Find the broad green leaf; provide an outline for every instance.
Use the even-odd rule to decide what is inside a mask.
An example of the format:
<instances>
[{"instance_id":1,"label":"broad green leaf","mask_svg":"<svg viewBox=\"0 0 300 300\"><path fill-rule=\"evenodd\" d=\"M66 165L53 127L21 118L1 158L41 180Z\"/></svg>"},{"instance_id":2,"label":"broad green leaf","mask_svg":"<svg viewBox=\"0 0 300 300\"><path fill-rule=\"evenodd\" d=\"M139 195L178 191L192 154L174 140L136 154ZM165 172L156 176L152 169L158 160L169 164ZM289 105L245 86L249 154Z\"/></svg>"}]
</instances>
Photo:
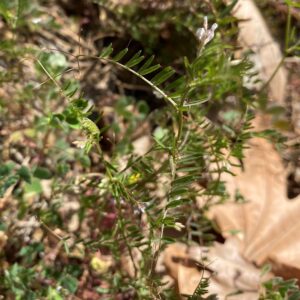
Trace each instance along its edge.
<instances>
[{"instance_id":1,"label":"broad green leaf","mask_svg":"<svg viewBox=\"0 0 300 300\"><path fill-rule=\"evenodd\" d=\"M50 173L49 169L42 167L37 167L34 172L33 175L35 177L41 179L50 179L52 176L51 171Z\"/></svg>"},{"instance_id":2,"label":"broad green leaf","mask_svg":"<svg viewBox=\"0 0 300 300\"><path fill-rule=\"evenodd\" d=\"M9 174L12 170L14 168L15 164L11 162L9 162L3 165L0 165L0 177L9 175Z\"/></svg>"},{"instance_id":3,"label":"broad green leaf","mask_svg":"<svg viewBox=\"0 0 300 300\"><path fill-rule=\"evenodd\" d=\"M72 101L72 103L77 109L82 110L86 109L88 106L88 101L86 99L80 98L78 99L74 99L76 100Z\"/></svg>"},{"instance_id":4,"label":"broad green leaf","mask_svg":"<svg viewBox=\"0 0 300 300\"><path fill-rule=\"evenodd\" d=\"M42 193L43 190L39 179L35 178L33 178L31 183L30 184L26 184L24 189L25 191L25 193L32 194L38 194Z\"/></svg>"},{"instance_id":5,"label":"broad green leaf","mask_svg":"<svg viewBox=\"0 0 300 300\"><path fill-rule=\"evenodd\" d=\"M28 168L24 166L20 166L22 167L17 171L19 172L17 172L20 177L25 181L28 183L31 183L31 176L30 172Z\"/></svg>"},{"instance_id":6,"label":"broad green leaf","mask_svg":"<svg viewBox=\"0 0 300 300\"><path fill-rule=\"evenodd\" d=\"M65 120L68 124L73 125L78 125L79 123L79 122L78 118L76 114L71 112L69 112L65 114Z\"/></svg>"},{"instance_id":7,"label":"broad green leaf","mask_svg":"<svg viewBox=\"0 0 300 300\"><path fill-rule=\"evenodd\" d=\"M78 285L78 280L74 277L68 274L64 275L63 274L61 281L61 285L65 288L71 293L74 294L76 292Z\"/></svg>"},{"instance_id":8,"label":"broad green leaf","mask_svg":"<svg viewBox=\"0 0 300 300\"><path fill-rule=\"evenodd\" d=\"M7 189L17 183L19 179L19 176L15 175L13 175L9 176L4 182L1 182L0 187L0 198L3 197L3 196Z\"/></svg>"}]
</instances>

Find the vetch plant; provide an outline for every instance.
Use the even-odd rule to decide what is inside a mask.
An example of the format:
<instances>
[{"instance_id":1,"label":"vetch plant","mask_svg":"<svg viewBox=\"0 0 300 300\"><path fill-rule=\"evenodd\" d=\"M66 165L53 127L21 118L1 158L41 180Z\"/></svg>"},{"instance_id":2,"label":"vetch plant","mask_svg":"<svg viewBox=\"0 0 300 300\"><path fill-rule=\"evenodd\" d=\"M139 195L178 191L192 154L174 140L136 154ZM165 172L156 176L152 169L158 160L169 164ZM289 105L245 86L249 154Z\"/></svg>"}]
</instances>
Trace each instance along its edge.
<instances>
[{"instance_id":1,"label":"vetch plant","mask_svg":"<svg viewBox=\"0 0 300 300\"><path fill-rule=\"evenodd\" d=\"M171 110L163 108L166 120L164 124L165 134L159 139L154 137L152 145L143 156L129 155L124 167L120 167L118 153L109 158L104 154L99 143L101 131L89 117L90 110L85 111L86 104L78 106L84 99L71 99L68 108L77 119L80 127L86 134L87 139L84 148L87 153L96 151L100 158L99 162L105 170L98 186L101 195L100 202L112 204L115 214L114 227L99 238L84 242L85 246L92 249L107 247L113 254L116 261L126 259L132 267L127 285L132 287L135 293L144 299L158 298L164 292L160 287L160 282L155 270L158 259L165 246L175 240L166 233L167 230L184 231L183 236L188 234L187 242L192 243L195 236L191 224L202 220L204 212L213 204L226 198L223 184L213 173L229 172L230 160L223 150L230 148L231 154L240 158L243 145L249 136L250 119L247 108L240 122L240 132L235 133L232 128L229 135L226 127L222 128L206 117L203 98L209 93L209 99L228 91L233 87L221 85L223 81L219 77L217 67L226 68L230 81L230 70L235 73L249 66L243 63L232 66L221 44L216 44L206 50L204 46L213 39L216 23L208 30L206 17L204 27L197 33L200 40L200 47L203 51L192 63L185 59L186 74L179 77L174 81L169 80L176 72L170 67L161 68L160 64L153 64L154 56L146 59L140 50L128 59L127 48L115 54L112 45L104 48L98 57L90 57L90 59L108 62L135 75L147 84L166 101ZM200 196L207 199L203 207L198 207L199 213L195 213L194 209ZM210 235L202 234L197 241L202 244ZM215 58L216 54L219 59L215 66ZM246 97L245 108L249 105ZM114 293L112 285L109 293ZM61 93L66 94L62 86ZM155 194L161 188L160 195ZM240 85L241 92L245 88ZM234 143L231 139L236 135ZM157 161L160 156L163 160ZM163 184L164 188L159 187Z\"/></svg>"},{"instance_id":2,"label":"vetch plant","mask_svg":"<svg viewBox=\"0 0 300 300\"><path fill-rule=\"evenodd\" d=\"M25 299L63 299L75 295L82 298L87 289L95 297L107 299L126 296L132 299L175 299L176 291L162 280L163 266L159 265L161 256L168 244L179 241L187 244L210 245L216 232L206 213L211 206L227 200L226 188L219 176L224 172L230 173L232 155L242 161L245 142L255 134L251 125L256 98L244 85L243 78L253 67L246 58L233 64L233 49L223 41L222 33L215 35L218 23L208 26L208 17L204 17L203 27L198 29L200 14L191 15L188 9L189 18L179 15L175 19L165 14L165 19L175 23L176 33L188 31L196 45L189 56L190 49L169 67L165 59L152 55L155 51L146 47L138 51L135 46L120 47L116 41L102 39L97 53L86 44L76 42L72 50L60 50L66 39L55 48L32 44L32 48L24 49L18 39L10 40L16 56L5 47L0 48L5 63L11 67L0 79L19 83L20 93L15 92L15 102L5 98L1 103L1 123L15 133L6 139L0 155L6 160L0 168L0 197L17 199L15 216L18 221L33 218L34 226L26 228L26 246L21 243L25 231L10 223L6 213L0 229L14 238L6 243L8 248L19 247L12 261L16 260L5 273L5 282L0 285L1 292ZM113 11L132 35L141 41L144 33L148 33L147 42L157 40L155 29L160 24L156 16L147 17L145 23L128 21L129 17L135 17L131 10ZM205 277L193 295L187 295L192 299L203 299L210 281ZM58 19L51 16L41 26L50 26L57 36L66 26L57 26ZM143 151L136 146L141 137L148 143ZM20 69L16 70L10 60L18 59ZM45 30L36 35L38 41L45 39ZM81 77L71 76L73 70L83 72ZM216 15L220 27L227 25L222 19ZM33 36L38 28L30 23ZM78 43L82 49L74 54ZM29 71L25 79L22 68ZM99 8L109 9L101 2ZM104 88L97 90L99 81ZM24 33L17 30L15 37ZM17 115L25 111L24 118ZM11 119L3 117L9 112ZM13 77L20 71L20 78ZM109 98L109 105L103 104ZM34 13L42 15L44 11Z\"/></svg>"}]
</instances>

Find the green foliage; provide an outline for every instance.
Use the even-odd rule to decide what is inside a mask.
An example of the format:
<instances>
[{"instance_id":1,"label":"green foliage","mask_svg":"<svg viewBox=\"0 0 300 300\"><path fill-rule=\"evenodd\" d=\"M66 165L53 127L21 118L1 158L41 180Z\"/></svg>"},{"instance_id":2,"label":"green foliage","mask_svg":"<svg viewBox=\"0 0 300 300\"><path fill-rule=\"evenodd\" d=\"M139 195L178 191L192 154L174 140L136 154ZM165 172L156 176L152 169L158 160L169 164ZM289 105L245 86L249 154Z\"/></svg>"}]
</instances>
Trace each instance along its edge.
<instances>
[{"instance_id":1,"label":"green foliage","mask_svg":"<svg viewBox=\"0 0 300 300\"><path fill-rule=\"evenodd\" d=\"M121 64L120 59L127 53L127 48L123 49L112 58L109 56L114 52L111 44L103 50L99 56L99 58L114 63L137 76L148 84L172 105L176 107L175 101L164 92L159 86L170 78L175 72L172 67L167 67L158 72L160 65L151 65L154 59L154 56L152 56L143 64L140 67L137 71L132 68L138 66L145 58L142 54L141 56L142 51L141 50L136 53L125 62ZM155 72L155 75L150 79L148 79L144 76L150 74Z\"/></svg>"},{"instance_id":2,"label":"green foliage","mask_svg":"<svg viewBox=\"0 0 300 300\"><path fill-rule=\"evenodd\" d=\"M216 300L218 299L216 295L210 295L206 297L204 297L208 292L209 282L209 278L202 277L197 287L192 296L188 296L187 299L190 300L201 300L205 299L212 300Z\"/></svg>"},{"instance_id":3,"label":"green foliage","mask_svg":"<svg viewBox=\"0 0 300 300\"><path fill-rule=\"evenodd\" d=\"M27 300L36 299L36 294L32 291L31 286L33 282L36 275L34 270L29 268L29 269L21 266L17 264L13 264L8 270L5 270L4 275L4 283L5 287L11 291L15 296L15 299L25 299Z\"/></svg>"},{"instance_id":4,"label":"green foliage","mask_svg":"<svg viewBox=\"0 0 300 300\"><path fill-rule=\"evenodd\" d=\"M300 294L299 287L297 284L297 280L293 279L287 280L283 280L285 279L278 277L276 277L271 279L263 284L265 290L262 294L259 299L262 300L286 300L284 299L293 300L300 299Z\"/></svg>"},{"instance_id":5,"label":"green foliage","mask_svg":"<svg viewBox=\"0 0 300 300\"><path fill-rule=\"evenodd\" d=\"M113 43L99 50L99 55L74 55L65 51L42 50L35 45L24 47L23 25L32 35L41 28L55 31L59 27L34 0L28 7L25 1L1 1L0 14L15 35L0 44L1 58L8 68L0 71L0 82L19 85L11 96L0 100L1 123L11 131L5 142L0 154L4 161L0 167L0 196L13 195L16 223L34 219L36 223L30 233L23 233L25 243L17 234L7 245L7 249L14 249L14 242L20 250L4 272L4 283L0 283L0 290L18 299L48 299L59 300L78 293L82 287L83 269L97 279L95 287L88 281L94 292L112 298L119 294L128 294L137 299L172 299L176 298L174 289L166 289L155 269L160 254L168 244L179 240L187 244L209 245L214 239L214 229L206 213L212 205L226 201L227 197L225 185L221 180L221 173L230 172L233 156L241 162L247 141L253 136L267 137L281 143L281 138L272 131L254 132L251 125L254 115L252 111L258 106L255 95L243 85L243 76L251 72L252 65L246 58L238 62L233 61L233 48L228 41L234 34L234 23L229 14L232 7L223 7L219 1L211 1L219 13L215 16L224 33L218 32L213 40L204 47L197 39L195 32L204 18L199 12L205 9L213 19L211 8L204 3L197 4L192 14L187 4L180 10L170 9L146 16L143 22L138 22L139 8L133 5L120 11L112 9L102 1L102 5L126 24L120 31L125 30L144 47L143 51L129 48L114 50ZM140 96L136 93L121 92L116 96L108 91L106 97L117 98L110 104L113 117L106 125L102 105L85 93L84 83L68 73L85 62L101 65L100 71L108 65L111 77L106 89L114 90L121 69L143 83L147 95ZM108 253L115 263L100 274L92 274L88 263L95 253ZM177 41L173 51L164 52L159 45L158 31L169 22ZM146 136L151 145L143 155L135 153L134 134L146 124L148 129ZM186 295L191 299L215 299L214 296L206 296L209 279L204 277L193 295ZM58 263L47 264L47 255L55 243ZM25 58L32 64L29 79L24 75L22 62ZM125 257L133 268L131 276L120 268ZM33 26L30 13L34 16L43 16L47 21ZM44 236L39 241L31 240L37 226ZM8 234L16 231L17 224L2 226ZM270 291L281 291L282 282L273 282ZM72 231L72 219L75 215L78 229ZM108 151L103 145L108 139L112 146ZM64 208L73 202L77 204L66 212ZM198 198L206 199L205 204L199 207ZM186 34L190 43L181 42ZM242 195L237 195L237 201L243 201ZM15 59L19 62L19 69L15 67ZM295 288L289 282L288 290Z\"/></svg>"}]
</instances>

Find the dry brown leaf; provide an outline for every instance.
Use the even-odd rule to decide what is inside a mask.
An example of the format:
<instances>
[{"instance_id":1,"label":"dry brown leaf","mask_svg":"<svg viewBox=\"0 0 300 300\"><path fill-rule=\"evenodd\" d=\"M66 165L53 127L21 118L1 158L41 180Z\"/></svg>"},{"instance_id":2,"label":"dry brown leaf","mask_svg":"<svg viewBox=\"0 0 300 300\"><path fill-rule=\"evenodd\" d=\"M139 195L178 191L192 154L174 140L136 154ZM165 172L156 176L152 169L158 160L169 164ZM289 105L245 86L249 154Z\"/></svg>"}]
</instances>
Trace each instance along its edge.
<instances>
[{"instance_id":1,"label":"dry brown leaf","mask_svg":"<svg viewBox=\"0 0 300 300\"><path fill-rule=\"evenodd\" d=\"M131 256L125 251L121 257L121 260L122 270L126 270L124 271L127 272L129 276L133 278L136 276L136 272L140 272L140 271L137 266L138 266L140 261L142 257L142 255L139 249L137 248L133 248L131 251L132 256Z\"/></svg>"},{"instance_id":2,"label":"dry brown leaf","mask_svg":"<svg viewBox=\"0 0 300 300\"><path fill-rule=\"evenodd\" d=\"M16 185L17 184L14 184L8 188L5 192L3 196L3 197L0 198L0 210L3 210L4 208L8 203L11 199L12 193Z\"/></svg>"},{"instance_id":3,"label":"dry brown leaf","mask_svg":"<svg viewBox=\"0 0 300 300\"><path fill-rule=\"evenodd\" d=\"M176 281L178 290L180 294L185 294L190 295L194 292L202 277L210 277L209 293L218 295L219 299L246 299L253 300L258 298L258 293L261 282L266 280L270 274L262 278L260 274L260 270L240 256L238 249L239 240L231 239L224 244L215 243L214 247L206 248L197 246L187 247L186 245L177 243L169 246L164 253L164 262L170 274ZM227 296L238 291L243 291L242 294Z\"/></svg>"},{"instance_id":4,"label":"dry brown leaf","mask_svg":"<svg viewBox=\"0 0 300 300\"><path fill-rule=\"evenodd\" d=\"M216 243L206 254L206 259L210 262L209 267L213 272L210 287L210 292L219 295L220 299L224 299L226 294L231 293L237 289L247 291L247 294L240 295L235 299L257 299L261 281L259 269L255 265L259 267L268 262L272 263L274 272L285 277L293 277L300 278L300 196L293 200L287 199L286 184L286 172L279 154L271 143L261 138L254 138L249 141L249 146L245 151L244 168L233 167L231 171L236 174L236 177L224 172L222 179L226 184L227 190L231 197L231 201L211 208L210 214L217 222L227 240L224 245ZM193 269L177 262L193 258L198 262L203 260L203 248L189 248L182 246L171 246L166 250L165 263L173 278L177 279L179 292L190 294L195 289L197 280L201 278L201 272L195 268ZM258 130L265 128L268 118L262 117L255 120L254 125ZM233 202L237 191L244 196L246 203ZM199 251L197 256L194 252ZM180 261L177 257L181 257Z\"/></svg>"},{"instance_id":5,"label":"dry brown leaf","mask_svg":"<svg viewBox=\"0 0 300 300\"><path fill-rule=\"evenodd\" d=\"M133 153L137 155L142 156L146 154L149 150L151 146L151 141L149 137L150 136L145 135L133 141Z\"/></svg>"},{"instance_id":6,"label":"dry brown leaf","mask_svg":"<svg viewBox=\"0 0 300 300\"><path fill-rule=\"evenodd\" d=\"M226 183L227 189L233 200L236 192L239 191L244 197L247 203L239 204L233 202L218 206L213 207L210 213L215 218L221 229L225 237L230 237L230 232L235 231L239 231L238 237L241 243L240 249L242 254L247 260L261 265L269 260L274 264L275 270L283 270L287 267L290 275L292 273L299 278L300 268L300 197L293 200L288 200L286 190L286 173L279 154L269 142L260 138L253 138L250 142L249 147L245 152L244 167L244 171L238 168L232 170L237 176L233 177L228 174L224 175L223 179Z\"/></svg>"},{"instance_id":7,"label":"dry brown leaf","mask_svg":"<svg viewBox=\"0 0 300 300\"><path fill-rule=\"evenodd\" d=\"M0 253L1 253L5 246L7 242L8 237L7 236L3 231L0 231Z\"/></svg>"},{"instance_id":8,"label":"dry brown leaf","mask_svg":"<svg viewBox=\"0 0 300 300\"><path fill-rule=\"evenodd\" d=\"M243 49L247 51L250 49L254 52L253 61L258 72L259 72L261 80L266 82L272 75L274 71L280 63L282 59L282 55L279 46L272 37L268 28L259 10L256 6L253 0L239 0L231 13L239 20L239 42ZM284 67L281 66L270 84L270 93L271 99L281 104L284 104L287 81L287 73ZM233 0L224 0L225 4L230 4Z\"/></svg>"}]
</instances>

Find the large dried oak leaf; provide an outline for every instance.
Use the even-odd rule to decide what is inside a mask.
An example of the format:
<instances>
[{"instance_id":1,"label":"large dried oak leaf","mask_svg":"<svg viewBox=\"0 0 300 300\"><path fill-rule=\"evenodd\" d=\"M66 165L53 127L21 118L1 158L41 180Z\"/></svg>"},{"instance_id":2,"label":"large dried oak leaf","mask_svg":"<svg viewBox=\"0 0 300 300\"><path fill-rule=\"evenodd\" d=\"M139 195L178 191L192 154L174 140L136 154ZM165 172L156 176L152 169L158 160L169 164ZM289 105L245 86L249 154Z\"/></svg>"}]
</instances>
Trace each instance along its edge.
<instances>
[{"instance_id":1,"label":"large dried oak leaf","mask_svg":"<svg viewBox=\"0 0 300 300\"><path fill-rule=\"evenodd\" d=\"M218 223L224 236L230 238L230 232L235 231L241 232L237 235L241 243L240 250L244 258L251 262L255 263L259 266L267 262L271 262L273 266L273 270L278 272L281 276L292 276L300 278L300 196L290 201L287 197L286 188L286 173L279 154L269 142L260 138L254 138L250 141L249 148L245 151L244 170L236 168L232 170L236 175L235 177L228 174L224 175L223 179L226 183L227 189L233 199L237 191L244 196L246 203L240 204L231 202L223 205L213 207L210 212L212 216Z\"/></svg>"}]
</instances>

